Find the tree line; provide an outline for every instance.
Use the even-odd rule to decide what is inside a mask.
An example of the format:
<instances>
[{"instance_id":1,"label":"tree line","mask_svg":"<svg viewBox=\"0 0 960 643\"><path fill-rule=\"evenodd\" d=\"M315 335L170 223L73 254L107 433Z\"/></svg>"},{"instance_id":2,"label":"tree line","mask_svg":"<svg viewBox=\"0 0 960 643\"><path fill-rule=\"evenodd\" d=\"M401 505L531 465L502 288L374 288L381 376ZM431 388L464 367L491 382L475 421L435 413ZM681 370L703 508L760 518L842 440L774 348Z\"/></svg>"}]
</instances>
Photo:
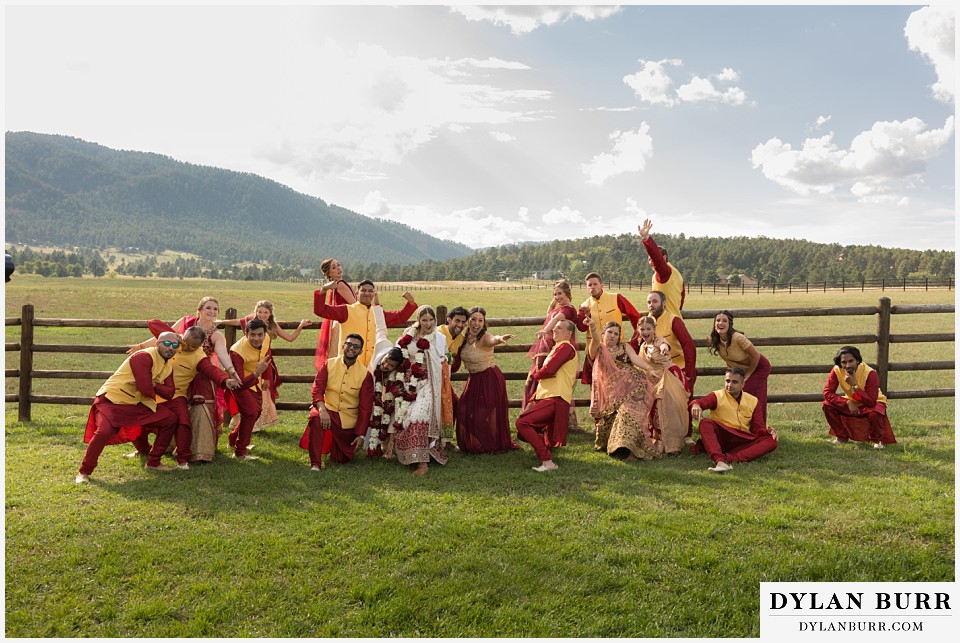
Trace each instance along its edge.
<instances>
[{"instance_id":1,"label":"tree line","mask_svg":"<svg viewBox=\"0 0 960 643\"><path fill-rule=\"evenodd\" d=\"M689 283L739 283L741 275L770 284L829 282L933 277L954 277L955 252L939 250L915 250L860 245L824 244L804 240L738 237L730 238L691 237L680 235L655 235L656 242L667 249L670 261ZM540 243L514 244L481 250L465 257L443 261L430 260L410 265L379 263L348 265L351 275L382 281L411 281L529 279L536 275L543 279L564 278L579 283L590 272L598 272L607 281L638 282L647 281L652 273L645 250L636 233Z\"/></svg>"}]
</instances>

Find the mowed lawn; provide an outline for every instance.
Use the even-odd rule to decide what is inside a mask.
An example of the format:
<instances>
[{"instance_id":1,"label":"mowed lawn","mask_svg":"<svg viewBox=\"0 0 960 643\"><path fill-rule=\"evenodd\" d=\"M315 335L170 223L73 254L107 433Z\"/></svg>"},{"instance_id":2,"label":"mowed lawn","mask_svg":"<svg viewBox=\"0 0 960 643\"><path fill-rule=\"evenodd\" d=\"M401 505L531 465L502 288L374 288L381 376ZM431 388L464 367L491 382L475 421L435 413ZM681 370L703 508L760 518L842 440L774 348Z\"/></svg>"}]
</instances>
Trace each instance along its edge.
<instances>
[{"instance_id":1,"label":"mowed lawn","mask_svg":"<svg viewBox=\"0 0 960 643\"><path fill-rule=\"evenodd\" d=\"M216 462L166 474L143 471L140 461L124 459L129 445L107 447L89 486L72 483L83 452L84 406L34 405L32 423L18 424L15 404L6 404L6 633L10 637L324 636L541 637L758 637L760 581L949 581L954 579L954 398L891 401L890 416L899 442L882 451L854 445L832 447L818 404L772 404L768 421L779 430L781 446L769 456L720 476L707 472L707 457L684 455L628 465L593 451L591 435L576 432L556 456L560 471L537 475L532 449L485 457L455 454L420 480L395 462L365 460L313 473L298 443L307 413L282 411L280 424L253 436L259 462L232 461L224 439ZM246 315L258 298L272 299L282 321L313 318L311 285L184 280L58 279L16 276L6 289L6 316L18 317L22 303L34 303L37 317L175 320L209 293ZM898 304L953 303L952 291L688 295L687 310L875 305L881 295ZM482 290L466 287L415 290L421 303L487 307L489 317L543 316L550 290ZM875 333L876 316L739 318L734 325L752 337ZM821 391L836 346L759 348L774 365L824 363L823 375L771 376L770 393ZM37 328L36 342L120 345L147 338L145 331ZM37 354L36 369L115 370L122 355ZM954 331L954 314L893 316L893 334ZM954 387L954 371L890 374L890 390ZM952 359L954 344L893 344L890 358L896 362ZM39 380L39 393L93 396L99 380ZM278 358L281 373L309 373L312 357ZM523 353L497 355L503 371L525 371L529 362ZM281 401L309 401L309 384L285 384ZM400 308L400 292L391 289L380 297L387 308ZM695 339L707 336L709 319L688 323ZM719 387L719 377L698 379L698 395ZM316 330L308 330L291 346L305 348L316 343ZM720 360L699 349L699 366L720 366ZM524 327L513 343L530 343L536 328ZM646 290L622 290L639 307ZM18 327L7 327L7 342L18 342ZM6 368L18 368L18 354L6 355ZM518 397L522 382L508 382L511 397ZM866 361L876 359L875 347L863 346ZM6 393L16 393L16 379L9 379ZM575 304L587 295L576 287Z\"/></svg>"}]
</instances>

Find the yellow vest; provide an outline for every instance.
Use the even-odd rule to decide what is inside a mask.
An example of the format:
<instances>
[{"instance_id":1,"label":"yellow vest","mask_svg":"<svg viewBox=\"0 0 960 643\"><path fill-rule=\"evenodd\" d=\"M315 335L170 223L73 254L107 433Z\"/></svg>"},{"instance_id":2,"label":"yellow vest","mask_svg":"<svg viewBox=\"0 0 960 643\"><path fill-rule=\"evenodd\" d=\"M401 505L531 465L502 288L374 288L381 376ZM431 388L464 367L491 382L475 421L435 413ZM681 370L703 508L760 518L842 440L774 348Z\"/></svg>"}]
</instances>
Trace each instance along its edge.
<instances>
[{"instance_id":1,"label":"yellow vest","mask_svg":"<svg viewBox=\"0 0 960 643\"><path fill-rule=\"evenodd\" d=\"M153 362L151 372L152 381L156 384L163 383L172 371L171 361L165 361L155 346L136 352L125 360L113 375L109 377L97 392L96 396L105 395L108 400L116 404L134 404L141 403L156 412L156 401L152 398L143 396L137 388L130 362L133 356L146 352L151 356Z\"/></svg>"},{"instance_id":2,"label":"yellow vest","mask_svg":"<svg viewBox=\"0 0 960 643\"><path fill-rule=\"evenodd\" d=\"M204 352L201 347L191 353L183 352L181 347L167 363L172 364L173 371L175 390L174 398L179 397L187 398L187 393L190 386L197 373L197 367L200 361L207 356ZM163 402L167 400L158 396L156 401Z\"/></svg>"},{"instance_id":3,"label":"yellow vest","mask_svg":"<svg viewBox=\"0 0 960 643\"><path fill-rule=\"evenodd\" d=\"M685 368L685 360L682 347L678 339L674 334L672 326L673 321L677 316L665 310L657 319L656 334L666 341L670 347L670 356L674 364L682 369Z\"/></svg>"},{"instance_id":4,"label":"yellow vest","mask_svg":"<svg viewBox=\"0 0 960 643\"><path fill-rule=\"evenodd\" d=\"M621 327L621 342L630 339L624 336L623 319L623 312L618 308L617 294L604 291L598 301L591 296L586 299L581 306L587 308L596 326L598 333L602 337L604 328L609 321L616 321ZM586 333L588 353L592 351L592 347L595 341L592 333Z\"/></svg>"},{"instance_id":5,"label":"yellow vest","mask_svg":"<svg viewBox=\"0 0 960 643\"><path fill-rule=\"evenodd\" d=\"M366 368L372 358L376 340L376 324L372 308L364 305L358 301L346 306L348 317L346 321L339 324L339 343L338 352L342 350L342 346L349 334L354 333L364 338L364 343L362 351L358 356L358 361Z\"/></svg>"},{"instance_id":6,"label":"yellow vest","mask_svg":"<svg viewBox=\"0 0 960 643\"><path fill-rule=\"evenodd\" d=\"M230 351L235 352L243 358L243 371L241 380L255 373L259 362L265 358L270 348L270 335L266 333L260 349L254 348L245 336L231 346ZM255 390L261 390L261 384L259 378L257 384L254 386Z\"/></svg>"},{"instance_id":7,"label":"yellow vest","mask_svg":"<svg viewBox=\"0 0 960 643\"><path fill-rule=\"evenodd\" d=\"M341 355L327 360L327 381L325 390L323 395L325 407L329 410L339 413L342 429L352 429L356 426L358 419L359 396L361 388L368 371L364 365L360 364L359 359L351 366L346 365Z\"/></svg>"},{"instance_id":8,"label":"yellow vest","mask_svg":"<svg viewBox=\"0 0 960 643\"><path fill-rule=\"evenodd\" d=\"M664 283L660 283L656 278L656 273L653 274L652 281L651 290L661 292L666 296L665 307L665 311L669 312L679 317L682 317L680 306L682 295L684 282L680 273L671 263L667 262L667 264L671 269L671 277Z\"/></svg>"},{"instance_id":9,"label":"yellow vest","mask_svg":"<svg viewBox=\"0 0 960 643\"><path fill-rule=\"evenodd\" d=\"M721 423L729 427L739 429L746 432L751 432L751 421L758 402L757 397L742 391L739 403L724 388L713 392L717 399L717 408L710 411L709 419Z\"/></svg>"},{"instance_id":10,"label":"yellow vest","mask_svg":"<svg viewBox=\"0 0 960 643\"><path fill-rule=\"evenodd\" d=\"M448 325L445 324L438 327L438 331L444 335L447 341L447 350L452 356L456 356L458 351L463 343L466 333L464 329L455 339L451 336Z\"/></svg>"},{"instance_id":11,"label":"yellow vest","mask_svg":"<svg viewBox=\"0 0 960 643\"><path fill-rule=\"evenodd\" d=\"M852 389L845 380L846 373L840 366L835 366L833 370L836 374L841 388L844 392L844 396L848 399L862 406L862 404L853 398L853 393ZM862 361L858 366L855 376L858 388L865 389L868 374L874 370ZM878 389L877 403L881 403L886 404L887 400L886 396Z\"/></svg>"},{"instance_id":12,"label":"yellow vest","mask_svg":"<svg viewBox=\"0 0 960 643\"><path fill-rule=\"evenodd\" d=\"M550 360L559 347L565 344L574 349L574 357L563 364L557 372L555 376L539 381L535 394L534 399L539 400L554 397L560 397L569 403L572 398L572 393L575 382L578 363L578 359L576 355L576 349L570 341L565 340L556 344L551 350L544 363Z\"/></svg>"}]
</instances>

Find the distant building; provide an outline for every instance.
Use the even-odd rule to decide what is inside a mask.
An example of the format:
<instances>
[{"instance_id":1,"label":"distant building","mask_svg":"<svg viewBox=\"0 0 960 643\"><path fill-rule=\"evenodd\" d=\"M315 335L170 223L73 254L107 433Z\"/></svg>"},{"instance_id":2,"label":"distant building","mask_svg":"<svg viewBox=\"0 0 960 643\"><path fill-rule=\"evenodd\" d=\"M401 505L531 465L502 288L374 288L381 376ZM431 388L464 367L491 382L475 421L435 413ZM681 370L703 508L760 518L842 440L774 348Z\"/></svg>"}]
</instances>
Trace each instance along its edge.
<instances>
[{"instance_id":1,"label":"distant building","mask_svg":"<svg viewBox=\"0 0 960 643\"><path fill-rule=\"evenodd\" d=\"M555 270L542 270L540 271L536 271L532 273L532 278L536 280L553 280L558 279L564 277L559 271Z\"/></svg>"}]
</instances>

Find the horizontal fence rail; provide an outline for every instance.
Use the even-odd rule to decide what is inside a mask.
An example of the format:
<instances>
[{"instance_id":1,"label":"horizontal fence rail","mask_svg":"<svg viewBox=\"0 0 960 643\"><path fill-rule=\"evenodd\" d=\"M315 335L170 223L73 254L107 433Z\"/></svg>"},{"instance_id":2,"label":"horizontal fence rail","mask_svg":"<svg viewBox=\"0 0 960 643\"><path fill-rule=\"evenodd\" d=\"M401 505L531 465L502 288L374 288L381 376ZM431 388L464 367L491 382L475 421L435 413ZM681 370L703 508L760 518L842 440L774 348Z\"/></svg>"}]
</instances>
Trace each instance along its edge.
<instances>
[{"instance_id":1,"label":"horizontal fence rail","mask_svg":"<svg viewBox=\"0 0 960 643\"><path fill-rule=\"evenodd\" d=\"M735 318L877 316L876 334L820 335L780 337L751 337L755 346L877 345L877 361L872 366L878 373L881 388L889 399L916 399L956 396L953 388L889 391L887 385L889 372L910 371L955 370L955 362L951 360L912 362L889 362L889 346L898 343L954 342L956 333L911 333L891 334L891 316L902 314L956 313L954 304L906 305L893 306L889 298L881 297L877 306L730 309ZM71 379L105 381L114 371L80 371L33 368L33 355L39 353L125 354L129 346L77 344L35 344L34 329L40 327L126 329L148 329L148 320L120 320L35 318L33 304L25 304L20 317L5 319L6 326L21 326L20 342L5 342L5 351L21 353L19 369L5 369L5 377L19 379L18 393L5 395L6 403L17 403L19 421L30 421L32 403L90 405L93 401L93 396L40 395L32 392L33 381L39 379ZM826 374L825 364L772 365L771 375ZM544 317L518 317L514 318L488 318L488 327L541 327ZM773 394L767 396L770 403L805 403L822 401L822 392ZM314 356L314 348L277 348L271 349L275 356ZM308 384L313 382L315 373L300 374L284 373L284 382ZM684 320L712 319L717 312L710 310L685 310ZM309 411L309 402L278 402L278 410ZM496 353L526 353L532 344L497 346ZM698 376L723 375L724 367L697 367ZM526 381L527 371L504 371L505 380ZM228 346L235 341L237 329L233 326L223 327ZM295 329L299 322L278 322L283 329ZM468 374L461 372L452 375L453 381L465 381ZM446 306L436 307L438 319L446 317ZM236 319L236 308L226 310L226 319ZM520 408L521 400L512 398L508 403L511 408ZM699 349L707 346L707 339L698 339L693 341ZM575 398L577 405L589 405L589 398ZM318 329L320 322L313 322L303 327Z\"/></svg>"},{"instance_id":2,"label":"horizontal fence rail","mask_svg":"<svg viewBox=\"0 0 960 643\"><path fill-rule=\"evenodd\" d=\"M863 279L845 279L830 281L792 281L784 282L762 279L750 283L706 282L685 282L687 292L735 294L820 292L858 290L862 292L868 290L953 290L956 279L952 276L941 277L894 277ZM374 280L378 282L389 282L377 286L379 291L388 291L462 289L466 283L470 289L483 290L533 290L544 289L552 291L556 279L568 277L558 272L554 278L533 278L529 274L500 274L472 275L468 278L453 279L435 275L428 275L416 279L433 283L405 283L411 280L388 275ZM620 278L603 269L605 286L613 290L636 288L644 289L649 287L650 281L637 282ZM327 279L317 277L305 276L270 279L265 281L322 285ZM346 274L347 281L353 279Z\"/></svg>"}]
</instances>

